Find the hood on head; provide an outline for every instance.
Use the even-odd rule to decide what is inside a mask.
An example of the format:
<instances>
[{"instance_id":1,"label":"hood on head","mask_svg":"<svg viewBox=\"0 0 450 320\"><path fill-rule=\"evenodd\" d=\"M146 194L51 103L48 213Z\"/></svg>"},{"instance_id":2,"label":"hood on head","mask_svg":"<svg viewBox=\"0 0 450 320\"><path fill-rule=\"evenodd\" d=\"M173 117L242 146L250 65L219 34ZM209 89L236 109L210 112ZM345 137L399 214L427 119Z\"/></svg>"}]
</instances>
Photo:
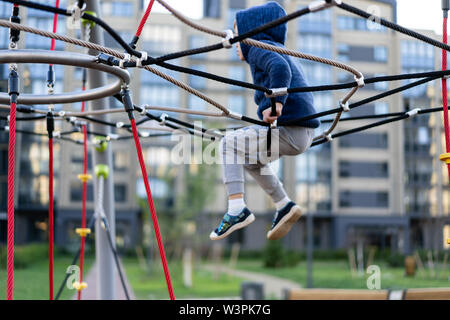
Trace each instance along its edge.
<instances>
[{"instance_id":1,"label":"hood on head","mask_svg":"<svg viewBox=\"0 0 450 320\"><path fill-rule=\"evenodd\" d=\"M239 34L243 34L249 31L267 23L287 15L285 11L277 2L271 1L263 5L256 6L240 11L236 13L236 21L238 32ZM287 30L287 24L285 23L253 36L251 38L255 40L266 40L284 44L286 40ZM241 49L246 61L250 46L241 43Z\"/></svg>"}]
</instances>

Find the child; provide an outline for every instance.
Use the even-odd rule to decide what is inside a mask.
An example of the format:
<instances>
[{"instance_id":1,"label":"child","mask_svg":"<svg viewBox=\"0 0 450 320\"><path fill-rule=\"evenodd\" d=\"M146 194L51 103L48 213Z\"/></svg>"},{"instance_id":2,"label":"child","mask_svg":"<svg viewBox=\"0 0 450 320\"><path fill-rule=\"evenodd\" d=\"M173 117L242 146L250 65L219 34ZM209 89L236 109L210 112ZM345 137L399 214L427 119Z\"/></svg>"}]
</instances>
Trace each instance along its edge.
<instances>
[{"instance_id":1,"label":"child","mask_svg":"<svg viewBox=\"0 0 450 320\"><path fill-rule=\"evenodd\" d=\"M210 239L215 240L223 239L233 232L248 225L254 221L255 217L246 206L244 199L244 168L257 182L273 200L277 210L275 214L271 228L267 234L267 238L273 240L282 238L288 233L293 225L301 217L301 210L295 203L290 200L277 177L268 166L268 162L285 155L295 156L305 152L311 145L315 128L321 123L315 119L298 123L297 119L315 113L312 93L294 93L276 98L276 116L271 116L271 100L265 96L263 92L256 91L254 99L258 107L257 113L260 119L268 123L273 123L276 119L278 124L277 141L272 137L272 144L277 143L278 147L278 154L263 162L263 152L260 147L266 145L268 127L258 126L252 126L243 128L225 136L222 140L220 146L223 158L223 174L228 196L228 210L225 214L218 228L211 232ZM237 52L241 60L247 62L250 66L254 82L267 88L302 87L307 86L301 68L288 56L243 44L237 43ZM284 10L277 2L268 3L237 12L235 24L235 32L242 34L259 26L286 15ZM256 40L280 47L284 47L287 33L287 25L283 24L251 37ZM257 136L258 149L248 147ZM296 126L282 126L283 122L296 122ZM248 139L251 143L238 143L243 137ZM265 134L255 135L255 131L264 130ZM238 161L228 161L234 159L238 157Z\"/></svg>"}]
</instances>

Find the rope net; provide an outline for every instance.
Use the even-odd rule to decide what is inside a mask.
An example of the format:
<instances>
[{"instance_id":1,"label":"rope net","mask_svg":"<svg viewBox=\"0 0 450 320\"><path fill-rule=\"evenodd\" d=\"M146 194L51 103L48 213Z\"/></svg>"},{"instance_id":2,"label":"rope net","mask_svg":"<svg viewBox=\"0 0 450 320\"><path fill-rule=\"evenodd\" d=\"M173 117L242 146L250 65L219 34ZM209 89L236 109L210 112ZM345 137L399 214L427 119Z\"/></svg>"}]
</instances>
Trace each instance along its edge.
<instances>
[{"instance_id":1,"label":"rope net","mask_svg":"<svg viewBox=\"0 0 450 320\"><path fill-rule=\"evenodd\" d=\"M220 42L208 46L176 52L158 57L153 57L147 52L136 50L137 44L153 8L154 0L150 0L133 38L128 44L111 26L90 12L84 12L84 1L78 1L69 9L59 7L59 0L52 6L31 1L17 0L0 0L14 4L11 21L0 19L0 27L10 29L10 50L16 50L20 32L30 33L51 39L50 56L54 50L56 40L97 52L96 64L125 69L138 68L145 70L204 101L218 110L217 112L201 111L184 108L155 106L147 104L140 106L134 105L128 93L128 83L122 83L121 91L113 94L125 107L88 111L83 100L81 112L63 110L55 113L50 103L47 111L29 104L17 104L18 90L16 64L10 63L9 105L0 105L0 109L9 110L8 125L0 129L9 132L8 203L7 292L7 299L13 299L14 245L14 167L15 133L46 137L46 133L16 129L16 121L38 121L47 120L49 155L49 173L50 177L49 198L49 275L50 299L53 299L53 140L69 141L83 146L82 213L81 228L86 230L87 155L90 136L102 136L96 142L133 139L139 161L170 299L175 299L168 267L140 142L140 138L151 138L167 136L181 128L190 134L212 140L221 139L223 128L212 133L206 129L164 114L157 114L153 111L181 113L214 118L228 118L265 127L270 131L270 124L235 112L199 91L167 74L164 69L201 77L225 84L262 92L269 98L297 92L313 92L337 90L348 90L339 102L338 107L306 116L294 122L278 123L279 126L296 126L302 121L330 116L335 118L321 121L331 125L313 140L313 147L328 142L336 138L406 119L418 115L444 111L447 152L450 152L450 135L446 86L446 78L450 73L447 69L447 52L450 48L447 44L447 18L444 18L444 40L441 42L381 18L342 2L333 0L319 1L240 35L232 35L228 32L213 29L191 20L162 0L155 0L182 23L203 33L221 38ZM443 50L443 70L367 78L353 66L340 62L272 45L252 39L254 35L294 19L331 7L335 7L367 19ZM238 42L284 55L328 65L352 74L354 82L295 88L270 88L172 64L167 61L226 48ZM343 113L372 102L442 78L443 106L439 107L348 118L342 118ZM54 14L52 32L23 25L18 18L19 6L36 9ZM366 84L413 79L416 81L356 102L348 103L356 92ZM83 24L84 39L78 39L56 33L58 14L77 20L76 12L80 13ZM89 35L91 26L100 27L106 32L123 48L124 52L119 51L91 42ZM334 133L340 121L384 119L344 131ZM93 123L120 129L121 134L99 134L88 129L88 125ZM79 284L83 282L85 239L82 235L76 260L80 259L81 270ZM97 117L105 114L127 114L129 123L107 121ZM53 122L66 122L72 124L73 130L65 132L55 132ZM73 139L71 134L82 132L82 140ZM84 71L82 91L86 91L86 71ZM37 115L21 117L16 117L17 112ZM149 120L159 125L150 127L144 126ZM53 95L53 86L48 85L48 94ZM159 134L149 134L149 131L163 131ZM81 300L81 289L77 297ZM53 83L53 78L47 82ZM51 63L49 67L53 72Z\"/></svg>"}]
</instances>

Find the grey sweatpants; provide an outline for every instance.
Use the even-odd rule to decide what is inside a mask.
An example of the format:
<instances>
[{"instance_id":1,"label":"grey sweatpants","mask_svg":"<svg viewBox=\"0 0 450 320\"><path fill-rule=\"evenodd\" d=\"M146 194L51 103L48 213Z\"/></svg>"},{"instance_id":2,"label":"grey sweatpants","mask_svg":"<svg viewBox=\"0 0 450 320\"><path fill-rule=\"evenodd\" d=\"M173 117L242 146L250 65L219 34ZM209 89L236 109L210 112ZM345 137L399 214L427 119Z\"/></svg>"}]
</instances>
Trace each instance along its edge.
<instances>
[{"instance_id":1,"label":"grey sweatpants","mask_svg":"<svg viewBox=\"0 0 450 320\"><path fill-rule=\"evenodd\" d=\"M228 196L236 194L244 193L244 168L257 182L272 199L275 203L281 200L287 195L281 183L276 175L269 166L269 163L276 160L285 155L292 156L298 155L306 151L311 145L313 139L314 129L304 127L292 126L281 127L272 130L271 143L271 156L268 158L267 149L267 128L260 126L249 126L232 132L228 132L221 141L219 150L222 152L223 167L223 180L226 185Z\"/></svg>"}]
</instances>

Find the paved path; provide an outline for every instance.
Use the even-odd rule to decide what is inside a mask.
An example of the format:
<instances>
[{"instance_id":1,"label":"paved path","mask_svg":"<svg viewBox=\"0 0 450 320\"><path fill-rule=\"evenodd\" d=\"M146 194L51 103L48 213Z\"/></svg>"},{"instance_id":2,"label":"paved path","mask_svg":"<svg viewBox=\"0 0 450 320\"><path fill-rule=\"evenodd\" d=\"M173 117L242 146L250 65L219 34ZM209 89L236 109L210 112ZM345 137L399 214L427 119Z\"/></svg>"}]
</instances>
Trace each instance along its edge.
<instances>
[{"instance_id":1,"label":"paved path","mask_svg":"<svg viewBox=\"0 0 450 320\"><path fill-rule=\"evenodd\" d=\"M219 269L223 273L224 273L244 279L247 281L262 283L264 288L264 298L267 299L275 298L276 299L285 299L284 293L286 289L300 289L301 287L298 283L285 279L260 273L251 272L233 269L226 266L209 265L205 265L203 268L211 272L215 272Z\"/></svg>"},{"instance_id":2,"label":"paved path","mask_svg":"<svg viewBox=\"0 0 450 320\"><path fill-rule=\"evenodd\" d=\"M87 288L83 290L82 295L82 300L100 300L97 296L97 267L95 261L86 277L85 282L87 282L88 286ZM116 294L116 300L126 300L126 296L122 286L118 272L115 270ZM135 300L135 296L133 291L129 283L125 273L125 269L121 266L122 271L123 269L126 286L128 290L127 290L131 300ZM72 297L73 301L77 299L77 293Z\"/></svg>"}]
</instances>

